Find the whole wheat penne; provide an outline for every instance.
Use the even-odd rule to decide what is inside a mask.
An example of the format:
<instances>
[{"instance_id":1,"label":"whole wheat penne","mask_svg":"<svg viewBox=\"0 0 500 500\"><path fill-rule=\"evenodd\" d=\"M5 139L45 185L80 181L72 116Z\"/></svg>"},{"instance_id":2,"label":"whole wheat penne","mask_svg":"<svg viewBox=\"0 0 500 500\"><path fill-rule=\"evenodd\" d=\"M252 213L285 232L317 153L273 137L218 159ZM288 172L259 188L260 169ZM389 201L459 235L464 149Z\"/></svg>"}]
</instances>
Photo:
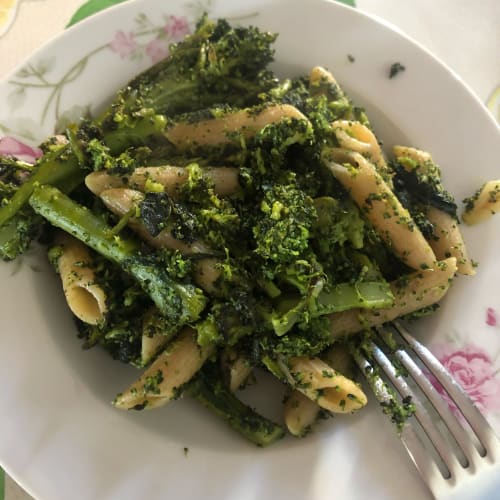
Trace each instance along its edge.
<instances>
[{"instance_id":1,"label":"whole wheat penne","mask_svg":"<svg viewBox=\"0 0 500 500\"><path fill-rule=\"evenodd\" d=\"M231 347L225 349L221 356L221 363L228 387L231 392L235 392L245 384L253 370L253 366L248 357Z\"/></svg>"},{"instance_id":2,"label":"whole wheat penne","mask_svg":"<svg viewBox=\"0 0 500 500\"><path fill-rule=\"evenodd\" d=\"M137 167L130 175L124 176L112 175L105 171L98 171L88 174L85 179L86 185L90 191L99 196L104 191L113 188L128 187L135 190L144 191L148 189L148 183L154 183L162 186L167 194L173 198L178 197L179 189L188 181L189 171L185 167L171 166L157 166L153 167ZM213 183L214 193L221 196L228 196L237 192L240 186L238 181L239 169L232 167L203 167L201 170L203 176Z\"/></svg>"},{"instance_id":3,"label":"whole wheat penne","mask_svg":"<svg viewBox=\"0 0 500 500\"><path fill-rule=\"evenodd\" d=\"M429 239L429 243L437 258L441 260L451 256L456 257L458 272L465 275L471 275L475 274L475 269L468 255L466 245L457 220L447 213L435 207L428 207L425 214L434 227L433 237ZM396 158L407 171L414 171L418 174L431 178L440 185L440 169L434 162L431 156L428 152L411 147L403 146L393 146L393 151Z\"/></svg>"},{"instance_id":4,"label":"whole wheat penne","mask_svg":"<svg viewBox=\"0 0 500 500\"><path fill-rule=\"evenodd\" d=\"M104 321L107 313L106 294L102 287L95 280L95 271L88 247L75 238L63 232L58 232L55 238L55 243L60 246L57 262L57 268L60 275L67 304L75 316L85 323L96 325Z\"/></svg>"},{"instance_id":5,"label":"whole wheat penne","mask_svg":"<svg viewBox=\"0 0 500 500\"><path fill-rule=\"evenodd\" d=\"M343 120L337 120L330 124L341 147L345 149L360 153L365 156L376 166L380 173L385 174L388 172L387 163L377 139L371 130L365 125L357 121Z\"/></svg>"},{"instance_id":6,"label":"whole wheat penne","mask_svg":"<svg viewBox=\"0 0 500 500\"><path fill-rule=\"evenodd\" d=\"M355 382L336 371L319 358L301 356L288 359L288 368L294 383L293 387L323 408L334 413L351 413L362 408L367 402L366 396L359 385Z\"/></svg>"},{"instance_id":7,"label":"whole wheat penne","mask_svg":"<svg viewBox=\"0 0 500 500\"><path fill-rule=\"evenodd\" d=\"M466 224L471 225L477 224L486 220L496 213L500 211L500 179L486 182L473 196L468 198L465 200L466 206L461 218Z\"/></svg>"},{"instance_id":8,"label":"whole wheat penne","mask_svg":"<svg viewBox=\"0 0 500 500\"><path fill-rule=\"evenodd\" d=\"M163 326L163 322L159 312L155 307L151 307L144 315L142 325L141 352L141 365L146 366L152 361L162 348L164 348L173 337L176 332L172 330L170 331L164 331Z\"/></svg>"},{"instance_id":9,"label":"whole wheat penne","mask_svg":"<svg viewBox=\"0 0 500 500\"><path fill-rule=\"evenodd\" d=\"M316 421L321 410L320 406L314 401L309 398L296 389L294 389L287 397L284 404L284 419L286 427L291 434L297 437L304 437Z\"/></svg>"},{"instance_id":10,"label":"whole wheat penne","mask_svg":"<svg viewBox=\"0 0 500 500\"><path fill-rule=\"evenodd\" d=\"M141 222L135 218L131 218L128 222L129 227L141 237L145 242L155 248L169 248L173 250L177 250L184 255L207 254L211 254L212 250L204 243L198 240L186 243L174 238L168 228L164 229L156 236L152 236ZM139 205L145 196L140 192L126 188L116 188L102 192L100 196L107 208L117 215L122 216L129 212L135 205ZM221 274L217 259L210 257L197 259L194 263L193 278L197 285L207 292L213 294L217 291L215 283Z\"/></svg>"},{"instance_id":11,"label":"whole wheat penne","mask_svg":"<svg viewBox=\"0 0 500 500\"><path fill-rule=\"evenodd\" d=\"M221 277L220 259L208 257L197 260L193 263L193 270L195 283L206 292L212 295L217 293L216 281Z\"/></svg>"},{"instance_id":12,"label":"whole wheat penne","mask_svg":"<svg viewBox=\"0 0 500 500\"><path fill-rule=\"evenodd\" d=\"M372 224L377 232L383 240L391 249L395 255L413 269L433 268L436 258L430 246L416 225L407 209L405 209L373 165L365 158L361 154L337 148L325 149L322 160L336 178L350 194L354 201Z\"/></svg>"},{"instance_id":13,"label":"whole wheat penne","mask_svg":"<svg viewBox=\"0 0 500 500\"><path fill-rule=\"evenodd\" d=\"M174 125L165 132L166 138L181 151L203 146L214 146L231 143L235 134L239 134L246 138L252 137L267 125L287 119L309 120L302 113L293 106L286 104L277 104L268 106L257 112L251 109L240 110L226 114L219 118L210 119L192 123L179 123Z\"/></svg>"},{"instance_id":14,"label":"whole wheat penne","mask_svg":"<svg viewBox=\"0 0 500 500\"><path fill-rule=\"evenodd\" d=\"M89 174L85 177L85 184L88 189L94 194L98 196L104 191L115 188L119 188L126 187L127 185L126 179L120 176L110 174L105 171L96 171Z\"/></svg>"},{"instance_id":15,"label":"whole wheat penne","mask_svg":"<svg viewBox=\"0 0 500 500\"><path fill-rule=\"evenodd\" d=\"M179 390L196 374L213 351L213 346L202 347L197 344L195 332L190 328L184 328L177 338L169 344L137 381L130 386L126 391L116 397L113 403L119 409L147 409L154 408L164 405L179 396Z\"/></svg>"},{"instance_id":16,"label":"whole wheat penne","mask_svg":"<svg viewBox=\"0 0 500 500\"><path fill-rule=\"evenodd\" d=\"M330 84L338 85L338 84L332 73L325 68L321 66L316 66L311 69L309 77L309 82L311 86L318 85L323 82L326 82Z\"/></svg>"},{"instance_id":17,"label":"whole wheat penne","mask_svg":"<svg viewBox=\"0 0 500 500\"><path fill-rule=\"evenodd\" d=\"M157 236L152 236L141 222L136 217L131 217L128 223L132 230L136 232L142 239L155 248L159 248L166 247L174 250L178 250L185 255L211 253L209 247L202 242L197 240L190 243L186 243L173 237L168 228L164 229ZM139 207L144 198L144 194L139 191L126 188L114 188L101 192L100 197L105 205L110 211L119 216L123 216L128 213L135 207Z\"/></svg>"},{"instance_id":18,"label":"whole wheat penne","mask_svg":"<svg viewBox=\"0 0 500 500\"><path fill-rule=\"evenodd\" d=\"M436 303L445 295L457 270L456 260L453 256L440 262L432 269L418 271L391 283L391 289L394 296L394 304L389 308L383 308L371 311L356 309L334 314L329 317L333 339L364 330L393 320L398 317L418 310Z\"/></svg>"},{"instance_id":19,"label":"whole wheat penne","mask_svg":"<svg viewBox=\"0 0 500 500\"><path fill-rule=\"evenodd\" d=\"M335 370L343 374L349 378L353 377L355 373L355 366L354 361L347 347L344 343L336 342L321 353L320 358Z\"/></svg>"},{"instance_id":20,"label":"whole wheat penne","mask_svg":"<svg viewBox=\"0 0 500 500\"><path fill-rule=\"evenodd\" d=\"M433 162L431 155L426 151L422 150L412 147L407 146L395 145L393 148L393 153L396 158L405 157L409 158L419 165L424 165L429 162Z\"/></svg>"},{"instance_id":21,"label":"whole wheat penne","mask_svg":"<svg viewBox=\"0 0 500 500\"><path fill-rule=\"evenodd\" d=\"M457 258L457 269L458 273L466 275L474 275L476 271L469 257L464 239L458 225L458 221L448 213L431 206L426 213L428 219L433 225L433 234L434 238L429 239L429 243L438 259L442 260L451 256Z\"/></svg>"}]
</instances>

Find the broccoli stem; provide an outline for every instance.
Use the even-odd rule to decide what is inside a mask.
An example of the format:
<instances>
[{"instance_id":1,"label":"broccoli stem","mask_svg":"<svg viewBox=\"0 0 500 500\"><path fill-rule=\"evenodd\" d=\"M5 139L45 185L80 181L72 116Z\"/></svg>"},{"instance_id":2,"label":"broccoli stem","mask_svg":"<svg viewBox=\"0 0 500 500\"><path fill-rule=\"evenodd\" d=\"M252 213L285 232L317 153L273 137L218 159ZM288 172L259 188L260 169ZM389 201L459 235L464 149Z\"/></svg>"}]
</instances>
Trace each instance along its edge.
<instances>
[{"instance_id":1,"label":"broccoli stem","mask_svg":"<svg viewBox=\"0 0 500 500\"><path fill-rule=\"evenodd\" d=\"M83 176L76 158L70 151L69 146L59 149L52 153L47 153L40 161L34 172L26 182L19 187L11 199L5 205L0 208L0 229L9 220L26 204L34 189L37 185L46 184L50 184L58 187L68 183L71 179L78 178L80 184L83 180Z\"/></svg>"},{"instance_id":2,"label":"broccoli stem","mask_svg":"<svg viewBox=\"0 0 500 500\"><path fill-rule=\"evenodd\" d=\"M186 392L214 413L225 420L233 429L258 446L264 447L269 445L284 437L285 431L283 427L260 415L243 403L226 388L220 377L216 376L211 373L207 376L205 367L200 374L187 386Z\"/></svg>"},{"instance_id":3,"label":"broccoli stem","mask_svg":"<svg viewBox=\"0 0 500 500\"><path fill-rule=\"evenodd\" d=\"M318 311L316 315L323 315L355 308L375 309L392 306L394 298L388 283L384 281L366 282L359 282L354 284L346 283L341 283L334 286L329 289L323 289L317 298Z\"/></svg>"},{"instance_id":4,"label":"broccoli stem","mask_svg":"<svg viewBox=\"0 0 500 500\"><path fill-rule=\"evenodd\" d=\"M394 298L388 283L384 281L369 282L347 283L340 283L327 289L323 288L317 297L307 297L299 302L283 314L279 316L272 317L271 322L276 335L282 336L288 332L303 316L303 312L307 310L311 318L313 318L356 308L374 309L392 306Z\"/></svg>"},{"instance_id":5,"label":"broccoli stem","mask_svg":"<svg viewBox=\"0 0 500 500\"><path fill-rule=\"evenodd\" d=\"M199 289L190 284L179 283L171 279L159 261L152 255L143 255L140 251L140 246L137 241L114 234L111 227L85 207L78 204L53 186L40 186L35 188L29 200L30 204L35 211L55 226L74 236L104 257L114 262L135 278L163 314L174 324L180 326L190 321L196 320L206 304L206 298Z\"/></svg>"}]
</instances>

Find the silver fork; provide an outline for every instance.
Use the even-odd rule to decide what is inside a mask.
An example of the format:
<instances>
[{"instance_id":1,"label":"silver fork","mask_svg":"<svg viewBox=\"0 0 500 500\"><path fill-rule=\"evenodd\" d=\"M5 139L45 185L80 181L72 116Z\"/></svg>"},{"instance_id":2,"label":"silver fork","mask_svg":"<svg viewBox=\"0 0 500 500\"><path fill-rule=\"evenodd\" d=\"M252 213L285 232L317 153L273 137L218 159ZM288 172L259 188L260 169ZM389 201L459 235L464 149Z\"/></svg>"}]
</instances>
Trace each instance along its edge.
<instances>
[{"instance_id":1,"label":"silver fork","mask_svg":"<svg viewBox=\"0 0 500 500\"><path fill-rule=\"evenodd\" d=\"M363 342L364 349L355 349L354 357L385 413L390 414L389 409L398 405L415 410L413 416L399 423L400 437L422 479L428 487L433 498L441 500L489 500L500 499L500 442L491 427L462 388L429 350L414 338L401 323L395 322L374 330L376 333ZM435 387L436 381L456 406L456 412L452 411L449 404ZM434 385L429 377L436 379Z\"/></svg>"}]
</instances>

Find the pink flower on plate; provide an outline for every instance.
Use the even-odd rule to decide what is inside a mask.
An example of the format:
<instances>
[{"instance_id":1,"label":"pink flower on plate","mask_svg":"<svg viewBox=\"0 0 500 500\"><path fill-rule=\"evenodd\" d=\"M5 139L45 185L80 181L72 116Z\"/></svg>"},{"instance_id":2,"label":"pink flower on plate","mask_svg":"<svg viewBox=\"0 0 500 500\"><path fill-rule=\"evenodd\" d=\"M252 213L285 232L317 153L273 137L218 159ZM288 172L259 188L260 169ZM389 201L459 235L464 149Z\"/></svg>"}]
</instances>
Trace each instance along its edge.
<instances>
[{"instance_id":1,"label":"pink flower on plate","mask_svg":"<svg viewBox=\"0 0 500 500\"><path fill-rule=\"evenodd\" d=\"M487 325L492 326L497 326L499 322L498 318L498 314L496 310L490 307L488 307L486 311L486 321Z\"/></svg>"},{"instance_id":2,"label":"pink flower on plate","mask_svg":"<svg viewBox=\"0 0 500 500\"><path fill-rule=\"evenodd\" d=\"M160 38L155 38L145 46L145 53L150 57L153 64L158 62L163 59L168 55L168 49Z\"/></svg>"},{"instance_id":3,"label":"pink flower on plate","mask_svg":"<svg viewBox=\"0 0 500 500\"><path fill-rule=\"evenodd\" d=\"M135 40L135 36L133 32L126 33L120 29L118 32L117 30L113 39L109 44L109 46L113 52L115 52L123 59L131 56L136 49L137 45Z\"/></svg>"},{"instance_id":4,"label":"pink flower on plate","mask_svg":"<svg viewBox=\"0 0 500 500\"><path fill-rule=\"evenodd\" d=\"M9 136L4 137L0 138L0 155L5 156L12 156L18 159L25 161L29 163L33 163L42 155L42 151L38 148L33 148L22 142L14 138Z\"/></svg>"},{"instance_id":5,"label":"pink flower on plate","mask_svg":"<svg viewBox=\"0 0 500 500\"><path fill-rule=\"evenodd\" d=\"M173 40L177 41L181 39L187 35L190 31L189 24L185 16L176 16L170 15L164 27L164 32L170 36Z\"/></svg>"},{"instance_id":6,"label":"pink flower on plate","mask_svg":"<svg viewBox=\"0 0 500 500\"><path fill-rule=\"evenodd\" d=\"M438 344L433 346L432 351L444 366L469 395L480 411L484 413L491 411L500 409L500 381L496 376L491 358L484 350L477 346L470 344L466 344L457 349L453 346L445 344ZM438 381L434 379L433 383L436 388L444 397L448 402L449 406L455 411L458 411Z\"/></svg>"}]
</instances>

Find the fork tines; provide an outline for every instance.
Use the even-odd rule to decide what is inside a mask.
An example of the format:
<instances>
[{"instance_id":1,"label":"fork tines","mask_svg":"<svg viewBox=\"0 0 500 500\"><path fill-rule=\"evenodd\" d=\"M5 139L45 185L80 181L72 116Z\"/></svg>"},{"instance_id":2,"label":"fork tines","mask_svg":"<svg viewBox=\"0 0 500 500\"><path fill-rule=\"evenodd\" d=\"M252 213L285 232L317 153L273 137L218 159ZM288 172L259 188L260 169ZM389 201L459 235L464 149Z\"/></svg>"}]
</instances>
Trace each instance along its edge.
<instances>
[{"instance_id":1,"label":"fork tines","mask_svg":"<svg viewBox=\"0 0 500 500\"><path fill-rule=\"evenodd\" d=\"M397 424L401 439L421 476L435 498L491 499L500 498L500 444L491 427L462 388L430 351L414 338L400 322L395 322L374 330L362 343L362 347L354 351L354 357L386 414Z\"/></svg>"}]
</instances>

